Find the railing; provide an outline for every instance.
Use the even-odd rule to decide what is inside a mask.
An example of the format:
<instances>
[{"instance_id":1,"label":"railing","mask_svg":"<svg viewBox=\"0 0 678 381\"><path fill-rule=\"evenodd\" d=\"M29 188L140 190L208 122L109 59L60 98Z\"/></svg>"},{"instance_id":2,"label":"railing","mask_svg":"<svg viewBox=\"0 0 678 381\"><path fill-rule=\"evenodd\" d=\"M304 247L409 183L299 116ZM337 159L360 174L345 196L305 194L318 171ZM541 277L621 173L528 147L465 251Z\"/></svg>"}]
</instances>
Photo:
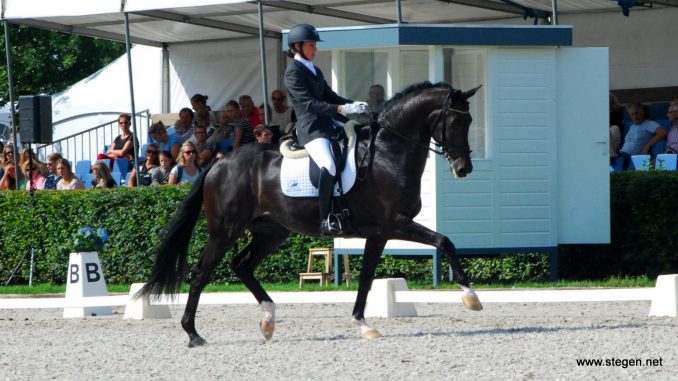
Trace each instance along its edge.
<instances>
[{"instance_id":1,"label":"railing","mask_svg":"<svg viewBox=\"0 0 678 381\"><path fill-rule=\"evenodd\" d=\"M99 112L79 115L61 120L53 124L54 126L82 118L103 115L111 115L114 119L108 122L80 132L76 134L59 139L50 144L40 145L36 149L39 158L44 161L48 155L55 152L59 152L65 158L75 165L76 161L85 160L95 161L98 153L104 152L104 145L110 145L119 133L117 118L122 112ZM136 113L136 134L139 144L139 150L143 144L147 143L148 135L148 130L152 122L149 109Z\"/></svg>"}]
</instances>

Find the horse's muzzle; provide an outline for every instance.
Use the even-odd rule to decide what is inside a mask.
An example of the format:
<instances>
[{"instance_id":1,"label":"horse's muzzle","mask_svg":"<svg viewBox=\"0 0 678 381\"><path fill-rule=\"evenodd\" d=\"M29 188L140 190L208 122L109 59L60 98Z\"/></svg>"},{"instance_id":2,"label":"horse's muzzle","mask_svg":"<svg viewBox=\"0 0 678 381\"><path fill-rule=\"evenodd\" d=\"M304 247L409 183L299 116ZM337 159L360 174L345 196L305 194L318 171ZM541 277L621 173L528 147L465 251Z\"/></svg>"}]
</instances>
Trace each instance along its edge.
<instances>
[{"instance_id":1,"label":"horse's muzzle","mask_svg":"<svg viewBox=\"0 0 678 381\"><path fill-rule=\"evenodd\" d=\"M473 166L470 157L466 156L467 157L460 157L453 160L450 164L450 169L456 178L462 178L468 175L473 171Z\"/></svg>"}]
</instances>

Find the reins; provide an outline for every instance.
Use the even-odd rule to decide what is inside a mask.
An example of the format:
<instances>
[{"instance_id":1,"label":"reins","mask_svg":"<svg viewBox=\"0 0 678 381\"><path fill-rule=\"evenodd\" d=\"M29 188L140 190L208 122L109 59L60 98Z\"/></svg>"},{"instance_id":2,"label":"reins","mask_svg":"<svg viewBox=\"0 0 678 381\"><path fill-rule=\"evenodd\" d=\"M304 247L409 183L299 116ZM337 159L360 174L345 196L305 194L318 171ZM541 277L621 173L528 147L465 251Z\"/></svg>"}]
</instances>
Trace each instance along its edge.
<instances>
[{"instance_id":1,"label":"reins","mask_svg":"<svg viewBox=\"0 0 678 381\"><path fill-rule=\"evenodd\" d=\"M451 108L452 95L459 90L450 89L444 102L440 113L433 128L440 122L441 118L443 122L441 134L441 139L442 143L432 142L435 146L441 149L437 150L427 145L422 144L400 133L396 130L392 128L386 123L382 123L383 128L406 141L419 147L424 148L438 155L444 156L447 160L453 160L452 155L457 154L459 155L470 154L471 151L469 146L467 145L456 147L448 147L445 140L447 125L447 113L450 111L462 114L469 114L469 111L467 111ZM434 130L429 133L433 135Z\"/></svg>"}]
</instances>

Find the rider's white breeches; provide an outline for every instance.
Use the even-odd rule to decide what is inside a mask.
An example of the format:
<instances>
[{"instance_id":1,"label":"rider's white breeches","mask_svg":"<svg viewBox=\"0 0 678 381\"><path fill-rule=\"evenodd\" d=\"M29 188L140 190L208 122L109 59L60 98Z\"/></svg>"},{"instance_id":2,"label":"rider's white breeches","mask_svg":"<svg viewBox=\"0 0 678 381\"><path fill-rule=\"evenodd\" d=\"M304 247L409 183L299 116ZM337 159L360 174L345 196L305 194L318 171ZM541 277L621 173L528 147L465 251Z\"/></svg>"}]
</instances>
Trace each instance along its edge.
<instances>
[{"instance_id":1,"label":"rider's white breeches","mask_svg":"<svg viewBox=\"0 0 678 381\"><path fill-rule=\"evenodd\" d=\"M336 168L331 152L330 143L329 139L323 138L317 138L307 143L306 142L305 147L310 156L316 163L321 169L325 167L332 176L336 176Z\"/></svg>"}]
</instances>

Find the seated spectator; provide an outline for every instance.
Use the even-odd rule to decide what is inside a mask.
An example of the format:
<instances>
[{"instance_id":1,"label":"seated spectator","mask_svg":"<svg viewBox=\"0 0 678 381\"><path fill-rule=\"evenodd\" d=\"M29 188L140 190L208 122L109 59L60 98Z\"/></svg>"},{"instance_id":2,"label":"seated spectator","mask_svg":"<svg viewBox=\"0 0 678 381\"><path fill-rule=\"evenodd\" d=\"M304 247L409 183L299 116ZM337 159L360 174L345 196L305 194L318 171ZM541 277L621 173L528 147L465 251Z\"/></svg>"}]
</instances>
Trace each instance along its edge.
<instances>
[{"instance_id":1,"label":"seated spectator","mask_svg":"<svg viewBox=\"0 0 678 381\"><path fill-rule=\"evenodd\" d=\"M99 154L96 159L99 160L110 158L110 167L112 167L114 160L118 158L126 158L130 160L130 162L134 163L136 155L134 147L138 147L138 139L133 134L130 129L131 123L131 116L128 114L121 114L118 118L118 125L120 129L120 134L114 140L111 146L105 154Z\"/></svg>"},{"instance_id":2,"label":"seated spectator","mask_svg":"<svg viewBox=\"0 0 678 381\"><path fill-rule=\"evenodd\" d=\"M34 165L30 168L31 164L28 160L22 165L22 170L27 181L26 180L25 190L43 190L46 180L45 176L43 176L38 167Z\"/></svg>"},{"instance_id":3,"label":"seated spectator","mask_svg":"<svg viewBox=\"0 0 678 381\"><path fill-rule=\"evenodd\" d=\"M117 186L116 182L112 177L109 166L106 165L101 162L96 162L92 167L92 172L94 176L92 183L92 187L101 189L108 188L113 188Z\"/></svg>"},{"instance_id":4,"label":"seated spectator","mask_svg":"<svg viewBox=\"0 0 678 381\"><path fill-rule=\"evenodd\" d=\"M261 103L258 108L259 113L261 120L262 118L262 122L263 122L267 121L265 119L267 115L268 119L269 121L271 117L271 110L270 106L266 106L264 103ZM267 108L267 112L264 111L265 108Z\"/></svg>"},{"instance_id":5,"label":"seated spectator","mask_svg":"<svg viewBox=\"0 0 678 381\"><path fill-rule=\"evenodd\" d=\"M174 127L168 129L168 134L172 135L173 134L179 138L179 142L182 143L191 138L193 134L194 120L194 112L189 108L182 108L179 113L179 119L175 122Z\"/></svg>"},{"instance_id":6,"label":"seated spectator","mask_svg":"<svg viewBox=\"0 0 678 381\"><path fill-rule=\"evenodd\" d=\"M208 97L207 95L195 94L190 100L191 105L197 116L201 111L207 111L209 116L210 121L209 126L217 126L217 119L215 114L207 104Z\"/></svg>"},{"instance_id":7,"label":"seated spectator","mask_svg":"<svg viewBox=\"0 0 678 381\"><path fill-rule=\"evenodd\" d=\"M150 186L152 182L151 170L159 166L159 157L160 149L158 143L150 143L146 149L144 162L136 168L133 169L130 175L128 183L128 187L136 187L136 175L139 174L139 181L141 186Z\"/></svg>"},{"instance_id":8,"label":"seated spectator","mask_svg":"<svg viewBox=\"0 0 678 381\"><path fill-rule=\"evenodd\" d=\"M620 156L619 151L622 141L622 133L624 126L623 117L624 119L623 109L615 95L611 91L609 94L609 122L610 160L610 164L612 165L616 158Z\"/></svg>"},{"instance_id":9,"label":"seated spectator","mask_svg":"<svg viewBox=\"0 0 678 381\"><path fill-rule=\"evenodd\" d=\"M189 140L195 144L197 141L195 132L195 128L199 126L204 128L206 133L206 138L210 136L216 130L211 124L210 117L208 116L212 113L203 110L196 114L196 124L194 128L194 134Z\"/></svg>"},{"instance_id":10,"label":"seated spectator","mask_svg":"<svg viewBox=\"0 0 678 381\"><path fill-rule=\"evenodd\" d=\"M262 120L263 116L259 114L259 109L255 107L255 105L250 95L243 95L239 97L239 104L241 111L241 116L247 119L251 127L257 126L260 124L264 124L264 121Z\"/></svg>"},{"instance_id":11,"label":"seated spectator","mask_svg":"<svg viewBox=\"0 0 678 381\"><path fill-rule=\"evenodd\" d=\"M46 178L44 189L57 189L57 184L60 179L57 169L57 163L62 157L60 153L53 153L48 156L47 160L46 167L49 172Z\"/></svg>"},{"instance_id":12,"label":"seated spectator","mask_svg":"<svg viewBox=\"0 0 678 381\"><path fill-rule=\"evenodd\" d=\"M62 158L56 161L56 168L57 172L60 176L56 186L56 190L66 190L85 189L85 184L73 174L71 166L68 160Z\"/></svg>"},{"instance_id":13,"label":"seated spectator","mask_svg":"<svg viewBox=\"0 0 678 381\"><path fill-rule=\"evenodd\" d=\"M620 155L624 157L623 169L627 169L630 163L630 158L632 155L649 154L653 146L661 140L665 138L667 134L666 130L655 122L647 119L644 106L639 103L633 103L627 107L632 123L624 139L624 143L620 151Z\"/></svg>"},{"instance_id":14,"label":"seated spectator","mask_svg":"<svg viewBox=\"0 0 678 381\"><path fill-rule=\"evenodd\" d=\"M21 170L17 172L15 168L14 157L14 145L6 145L3 149L3 155L2 159L3 169L3 175L0 179L0 190L12 190L16 189L17 181L21 182L22 178Z\"/></svg>"},{"instance_id":15,"label":"seated spectator","mask_svg":"<svg viewBox=\"0 0 678 381\"><path fill-rule=\"evenodd\" d=\"M221 110L219 113L219 122L214 132L208 137L207 142L214 145L220 145L223 141L227 139L231 139L233 134L233 126L230 122L229 116L226 110Z\"/></svg>"},{"instance_id":16,"label":"seated spectator","mask_svg":"<svg viewBox=\"0 0 678 381\"><path fill-rule=\"evenodd\" d=\"M181 146L179 139L176 135L169 135L164 125L161 121L159 121L151 125L149 129L149 135L158 145L161 150L170 153L175 159L179 154Z\"/></svg>"},{"instance_id":17,"label":"seated spectator","mask_svg":"<svg viewBox=\"0 0 678 381\"><path fill-rule=\"evenodd\" d=\"M151 170L151 180L152 178L151 186L154 186L168 184L169 178L171 171L175 164L173 156L169 153L165 151L160 151L159 158L159 166Z\"/></svg>"},{"instance_id":18,"label":"seated spectator","mask_svg":"<svg viewBox=\"0 0 678 381\"><path fill-rule=\"evenodd\" d=\"M667 144L667 153L678 153L678 100L675 100L670 103L667 114L667 117L672 124L672 126L668 135Z\"/></svg>"},{"instance_id":19,"label":"seated spectator","mask_svg":"<svg viewBox=\"0 0 678 381\"><path fill-rule=\"evenodd\" d=\"M208 133L205 127L201 125L195 127L194 137L196 138L195 146L197 150L197 156L198 166L204 167L212 161L215 150L214 145L207 143L207 137Z\"/></svg>"},{"instance_id":20,"label":"seated spectator","mask_svg":"<svg viewBox=\"0 0 678 381\"><path fill-rule=\"evenodd\" d=\"M177 165L172 169L169 177L168 184L191 184L199 177L201 170L197 164L197 160L196 156L197 150L195 146L192 142L188 141L182 145L181 154L177 161Z\"/></svg>"},{"instance_id":21,"label":"seated spectator","mask_svg":"<svg viewBox=\"0 0 678 381\"><path fill-rule=\"evenodd\" d=\"M228 122L232 127L234 135L233 136L233 149L236 150L241 146L246 144L253 143L255 140L252 127L246 118L242 117L238 103L233 100L226 104L225 108L228 118ZM263 123L259 123L255 125L262 124Z\"/></svg>"},{"instance_id":22,"label":"seated spectator","mask_svg":"<svg viewBox=\"0 0 678 381\"><path fill-rule=\"evenodd\" d=\"M289 132L288 127L292 120L292 107L287 105L285 93L279 89L275 89L271 94L271 99L273 106L271 112L270 125L277 125L280 127L280 131Z\"/></svg>"},{"instance_id":23,"label":"seated spectator","mask_svg":"<svg viewBox=\"0 0 678 381\"><path fill-rule=\"evenodd\" d=\"M21 152L19 160L19 164L20 168L23 168L25 163L29 162L29 156L32 161L34 166L39 169L40 173L45 177L49 172L45 163L41 162L38 158L34 151L27 149L29 148L24 148Z\"/></svg>"},{"instance_id":24,"label":"seated spectator","mask_svg":"<svg viewBox=\"0 0 678 381\"><path fill-rule=\"evenodd\" d=\"M258 143L266 144L270 144L272 143L273 133L268 126L262 124L262 125L257 126L254 130L255 137Z\"/></svg>"}]
</instances>

